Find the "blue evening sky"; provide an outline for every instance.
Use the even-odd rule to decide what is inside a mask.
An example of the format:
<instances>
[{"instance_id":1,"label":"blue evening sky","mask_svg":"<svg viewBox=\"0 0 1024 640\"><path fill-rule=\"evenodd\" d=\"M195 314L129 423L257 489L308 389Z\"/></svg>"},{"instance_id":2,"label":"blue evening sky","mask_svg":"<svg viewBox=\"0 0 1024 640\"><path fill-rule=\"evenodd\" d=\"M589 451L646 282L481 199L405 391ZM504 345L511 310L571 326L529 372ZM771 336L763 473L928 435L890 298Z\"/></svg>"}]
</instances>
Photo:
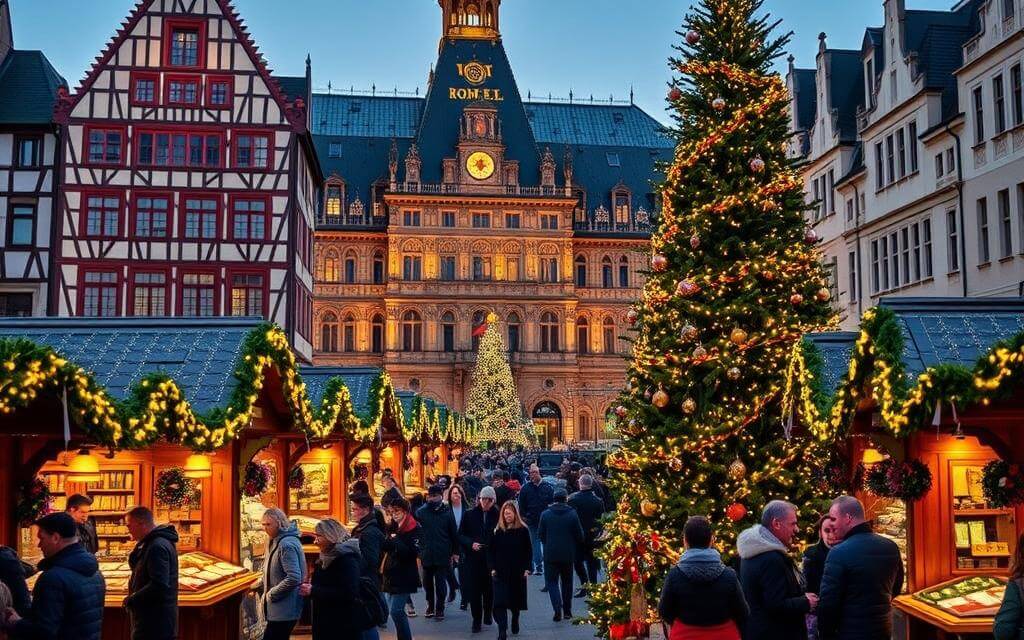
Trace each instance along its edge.
<instances>
[{"instance_id":1,"label":"blue evening sky","mask_svg":"<svg viewBox=\"0 0 1024 640\"><path fill-rule=\"evenodd\" d=\"M503 1L501 30L522 94L567 97L571 88L578 98L628 99L631 85L639 105L663 121L665 84L670 76L666 61L689 2L669 0L507 0ZM306 52L312 56L315 89L324 91L330 81L335 89L369 89L375 84L378 91L424 91L430 66L436 59L441 14L436 0L235 0L235 4L276 74L303 75ZM136 0L12 0L16 48L42 50L73 87L134 5ZM859 48L865 27L882 23L882 0L765 0L765 9L784 21L782 28L796 32L791 48L799 66L813 66L819 31L828 33L830 47ZM908 8L949 9L954 0L907 0Z\"/></svg>"}]
</instances>

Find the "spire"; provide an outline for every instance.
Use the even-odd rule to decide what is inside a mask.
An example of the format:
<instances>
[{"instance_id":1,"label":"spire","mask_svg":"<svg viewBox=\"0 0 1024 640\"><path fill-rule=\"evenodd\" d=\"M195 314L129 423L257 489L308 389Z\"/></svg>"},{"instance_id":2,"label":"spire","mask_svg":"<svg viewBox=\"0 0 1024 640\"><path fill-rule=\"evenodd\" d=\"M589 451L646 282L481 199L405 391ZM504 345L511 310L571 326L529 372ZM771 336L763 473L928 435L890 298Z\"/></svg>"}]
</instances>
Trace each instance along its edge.
<instances>
[{"instance_id":1,"label":"spire","mask_svg":"<svg viewBox=\"0 0 1024 640\"><path fill-rule=\"evenodd\" d=\"M437 0L442 10L442 38L457 39L473 39L496 40L500 38L499 23L501 0Z\"/></svg>"}]
</instances>

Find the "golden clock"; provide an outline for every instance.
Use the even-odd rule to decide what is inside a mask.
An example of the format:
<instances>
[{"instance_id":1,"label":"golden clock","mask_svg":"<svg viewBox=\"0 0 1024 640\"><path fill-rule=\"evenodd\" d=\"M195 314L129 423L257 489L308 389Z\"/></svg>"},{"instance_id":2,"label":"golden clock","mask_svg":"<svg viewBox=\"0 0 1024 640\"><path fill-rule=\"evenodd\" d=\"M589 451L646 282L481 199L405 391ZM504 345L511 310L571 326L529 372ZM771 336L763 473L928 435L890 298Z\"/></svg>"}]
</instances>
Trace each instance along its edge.
<instances>
[{"instance_id":1,"label":"golden clock","mask_svg":"<svg viewBox=\"0 0 1024 640\"><path fill-rule=\"evenodd\" d=\"M466 166L469 174L475 179L480 180L484 180L488 178L494 173L495 167L495 163L492 157L488 154L481 151L472 153L468 158Z\"/></svg>"}]
</instances>

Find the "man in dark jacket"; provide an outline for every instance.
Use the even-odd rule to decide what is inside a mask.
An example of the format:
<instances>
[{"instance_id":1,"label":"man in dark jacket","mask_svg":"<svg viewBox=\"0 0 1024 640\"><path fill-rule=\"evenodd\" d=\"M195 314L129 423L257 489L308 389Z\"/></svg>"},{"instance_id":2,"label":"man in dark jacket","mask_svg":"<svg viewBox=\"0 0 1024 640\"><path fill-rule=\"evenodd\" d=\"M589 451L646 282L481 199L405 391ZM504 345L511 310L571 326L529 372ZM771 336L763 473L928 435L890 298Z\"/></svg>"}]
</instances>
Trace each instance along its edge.
<instances>
[{"instance_id":1,"label":"man in dark jacket","mask_svg":"<svg viewBox=\"0 0 1024 640\"><path fill-rule=\"evenodd\" d=\"M499 513L505 502L515 497L515 492L505 484L508 477L505 471L501 470L494 470L492 478L492 485L495 491L496 497L496 507Z\"/></svg>"},{"instance_id":2,"label":"man in dark jacket","mask_svg":"<svg viewBox=\"0 0 1024 640\"><path fill-rule=\"evenodd\" d=\"M31 605L31 600L25 577L31 574L26 571L26 565L22 563L14 549L4 546L0 546L0 582L8 588L12 597L12 606L17 613L22 616L28 615ZM0 612L1 619L4 612Z\"/></svg>"},{"instance_id":3,"label":"man in dark jacket","mask_svg":"<svg viewBox=\"0 0 1024 640\"><path fill-rule=\"evenodd\" d=\"M870 523L866 522L863 505L853 496L841 496L832 503L829 514L835 524L836 532L843 542L831 549L827 557L821 583L820 603L817 610L819 631L824 640L878 640L890 638L892 633L891 616L891 602L902 590L904 574L901 556L897 546L893 541L872 532Z\"/></svg>"},{"instance_id":4,"label":"man in dark jacket","mask_svg":"<svg viewBox=\"0 0 1024 640\"><path fill-rule=\"evenodd\" d=\"M124 604L129 614L132 640L175 640L177 636L178 608L178 558L176 547L178 536L172 525L156 526L152 510L140 505L129 511L124 518L129 532L136 544L129 557L129 565L132 571Z\"/></svg>"},{"instance_id":5,"label":"man in dark jacket","mask_svg":"<svg viewBox=\"0 0 1024 640\"><path fill-rule=\"evenodd\" d=\"M98 538L94 522L90 515L93 499L81 494L74 494L67 499L66 506L66 512L73 518L76 523L79 541L89 552L95 555L98 550Z\"/></svg>"},{"instance_id":6,"label":"man in dark jacket","mask_svg":"<svg viewBox=\"0 0 1024 640\"><path fill-rule=\"evenodd\" d=\"M495 499L494 488L485 486L481 489L477 506L465 513L460 524L458 532L464 555L464 567L461 573L463 588L469 602L472 618L472 630L475 634L481 630L481 620L490 626L492 621L493 590L487 564L487 549L498 522L498 510L494 507Z\"/></svg>"},{"instance_id":7,"label":"man in dark jacket","mask_svg":"<svg viewBox=\"0 0 1024 640\"><path fill-rule=\"evenodd\" d=\"M554 612L554 621L572 618L573 572L575 562L585 541L584 534L579 517L574 509L566 503L567 491L560 487L553 491L553 503L541 516L539 535L543 545L545 582Z\"/></svg>"},{"instance_id":8,"label":"man in dark jacket","mask_svg":"<svg viewBox=\"0 0 1024 640\"><path fill-rule=\"evenodd\" d=\"M701 631L707 632L709 627L715 627L732 630L736 638L744 627L749 611L736 573L721 562L720 554L713 546L713 532L708 520L700 515L688 518L684 528L685 551L676 566L670 570L664 584L658 607L662 620L671 630L670 637L697 635ZM685 635L677 631L693 631Z\"/></svg>"},{"instance_id":9,"label":"man in dark jacket","mask_svg":"<svg viewBox=\"0 0 1024 640\"><path fill-rule=\"evenodd\" d=\"M484 487L485 483L483 479L483 471L482 467L474 467L461 481L463 487L466 491L467 504L476 504L480 491Z\"/></svg>"},{"instance_id":10,"label":"man in dark jacket","mask_svg":"<svg viewBox=\"0 0 1024 640\"><path fill-rule=\"evenodd\" d=\"M574 597L584 597L588 594L587 585L596 584L598 576L599 562L594 553L596 546L596 541L602 531L601 518L604 512L604 507L603 503L593 490L593 477L589 475L581 475L578 481L581 490L569 497L568 504L576 510L584 533L584 541L575 560L574 567L582 585Z\"/></svg>"},{"instance_id":11,"label":"man in dark jacket","mask_svg":"<svg viewBox=\"0 0 1024 640\"><path fill-rule=\"evenodd\" d=\"M65 640L99 640L101 635L105 590L105 583L98 569L98 561L78 542L76 523L67 513L54 513L46 516L36 522L38 545L45 558L38 564L42 574L34 585L31 611L24 617L10 612L4 627L12 640L50 638Z\"/></svg>"},{"instance_id":12,"label":"man in dark jacket","mask_svg":"<svg viewBox=\"0 0 1024 640\"><path fill-rule=\"evenodd\" d=\"M382 547L385 536L383 530L379 525L373 500L368 494L358 493L350 496L350 501L352 518L357 523L350 534L359 541L359 548L363 561L363 575L372 578L379 589L381 581L380 571Z\"/></svg>"},{"instance_id":13,"label":"man in dark jacket","mask_svg":"<svg viewBox=\"0 0 1024 640\"><path fill-rule=\"evenodd\" d=\"M415 516L421 527L420 557L423 569L424 587L427 602L426 617L436 617L439 621L444 620L448 576L453 560L457 555L458 535L450 507L443 502L443 489L437 484L429 486L427 502L417 511Z\"/></svg>"},{"instance_id":14,"label":"man in dark jacket","mask_svg":"<svg viewBox=\"0 0 1024 640\"><path fill-rule=\"evenodd\" d=\"M745 597L750 609L744 636L744 640L806 640L807 634L805 617L817 604L817 595L806 592L802 578L790 553L799 529L796 506L780 500L773 500L766 505L762 513L761 523L741 532L737 540L737 550L741 559L740 577Z\"/></svg>"},{"instance_id":15,"label":"man in dark jacket","mask_svg":"<svg viewBox=\"0 0 1024 640\"><path fill-rule=\"evenodd\" d=\"M540 517L545 509L551 504L553 492L551 485L542 481L540 470L536 464L532 464L529 469L529 479L519 492L518 502L521 515L530 532L532 548L532 571L536 574L542 573L543 567L543 554L539 534Z\"/></svg>"}]
</instances>

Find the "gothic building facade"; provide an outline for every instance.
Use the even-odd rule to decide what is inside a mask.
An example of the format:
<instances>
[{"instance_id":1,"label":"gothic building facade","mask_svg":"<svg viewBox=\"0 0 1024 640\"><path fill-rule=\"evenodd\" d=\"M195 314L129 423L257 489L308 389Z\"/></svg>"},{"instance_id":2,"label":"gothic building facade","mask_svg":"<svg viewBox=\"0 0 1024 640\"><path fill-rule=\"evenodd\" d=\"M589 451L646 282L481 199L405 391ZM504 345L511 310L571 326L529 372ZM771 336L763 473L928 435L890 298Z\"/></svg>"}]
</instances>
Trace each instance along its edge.
<instances>
[{"instance_id":1,"label":"gothic building facade","mask_svg":"<svg viewBox=\"0 0 1024 640\"><path fill-rule=\"evenodd\" d=\"M670 159L673 144L655 120L632 104L556 103L524 100L518 89L499 33L500 1L443 0L441 49L425 97L313 94L310 123L325 179L315 233L314 358L317 364L362 364L386 367L397 384L456 407L464 407L475 359L476 331L492 311L498 316L526 414L532 417L544 444L593 441L604 437L605 416L624 383L625 357L629 352L627 310L639 294L648 254L649 227L659 205L655 195L656 163Z\"/></svg>"}]
</instances>

